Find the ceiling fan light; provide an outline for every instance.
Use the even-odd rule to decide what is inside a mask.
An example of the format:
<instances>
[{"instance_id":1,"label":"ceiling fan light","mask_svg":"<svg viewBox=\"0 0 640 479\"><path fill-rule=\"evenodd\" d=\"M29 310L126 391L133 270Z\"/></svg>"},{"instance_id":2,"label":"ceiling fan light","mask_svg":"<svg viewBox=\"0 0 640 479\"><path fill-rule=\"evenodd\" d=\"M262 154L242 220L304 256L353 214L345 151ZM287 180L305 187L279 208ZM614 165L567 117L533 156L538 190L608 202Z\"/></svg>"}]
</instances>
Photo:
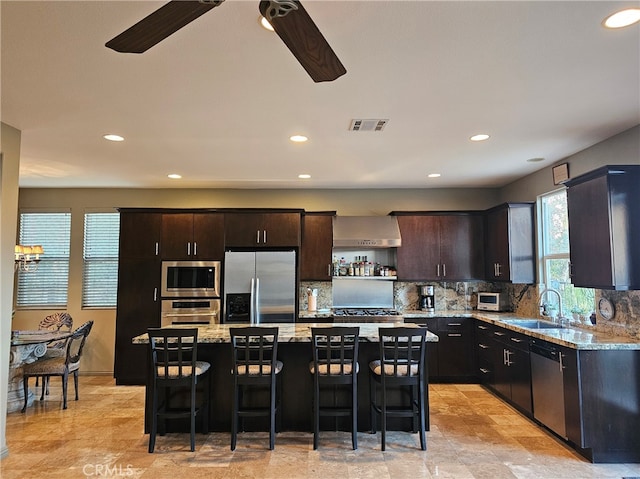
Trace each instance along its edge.
<instances>
[{"instance_id":1,"label":"ceiling fan light","mask_svg":"<svg viewBox=\"0 0 640 479\"><path fill-rule=\"evenodd\" d=\"M261 26L265 29L269 31L274 32L274 29L267 19L263 16L259 16L259 22Z\"/></svg>"},{"instance_id":2,"label":"ceiling fan light","mask_svg":"<svg viewBox=\"0 0 640 479\"><path fill-rule=\"evenodd\" d=\"M431 173L427 175L429 179L430 178L437 178L441 176L441 174L439 173Z\"/></svg>"},{"instance_id":3,"label":"ceiling fan light","mask_svg":"<svg viewBox=\"0 0 640 479\"><path fill-rule=\"evenodd\" d=\"M172 174L167 174L168 178L173 179L180 179L183 177L179 174L175 174L176 173Z\"/></svg>"},{"instance_id":4,"label":"ceiling fan light","mask_svg":"<svg viewBox=\"0 0 640 479\"><path fill-rule=\"evenodd\" d=\"M301 143L305 142L309 139L306 136L302 135L294 135L290 137L290 139L292 142Z\"/></svg>"},{"instance_id":5,"label":"ceiling fan light","mask_svg":"<svg viewBox=\"0 0 640 479\"><path fill-rule=\"evenodd\" d=\"M309 174L299 174L298 177L300 179L310 179L311 177L311 175Z\"/></svg>"},{"instance_id":6,"label":"ceiling fan light","mask_svg":"<svg viewBox=\"0 0 640 479\"><path fill-rule=\"evenodd\" d=\"M622 28L631 25L640 21L640 9L636 8L630 8L615 13L609 16L603 21L603 25L607 28L615 29L618 28Z\"/></svg>"}]
</instances>

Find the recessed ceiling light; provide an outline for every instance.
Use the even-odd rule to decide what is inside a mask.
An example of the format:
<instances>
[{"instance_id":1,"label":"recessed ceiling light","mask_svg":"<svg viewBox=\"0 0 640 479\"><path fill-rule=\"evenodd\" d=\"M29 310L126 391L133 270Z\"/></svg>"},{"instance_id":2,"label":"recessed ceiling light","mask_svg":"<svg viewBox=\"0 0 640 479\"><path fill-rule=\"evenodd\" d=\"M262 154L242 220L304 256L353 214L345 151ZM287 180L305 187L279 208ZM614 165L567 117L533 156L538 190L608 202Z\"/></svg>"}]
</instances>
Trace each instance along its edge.
<instances>
[{"instance_id":1,"label":"recessed ceiling light","mask_svg":"<svg viewBox=\"0 0 640 479\"><path fill-rule=\"evenodd\" d=\"M544 158L540 157L535 157L537 158L532 158L525 160L528 162L533 162L531 163L540 162L544 161Z\"/></svg>"},{"instance_id":2,"label":"recessed ceiling light","mask_svg":"<svg viewBox=\"0 0 640 479\"><path fill-rule=\"evenodd\" d=\"M294 135L290 137L290 140L294 142L305 142L309 139L305 136L301 135Z\"/></svg>"},{"instance_id":3,"label":"recessed ceiling light","mask_svg":"<svg viewBox=\"0 0 640 479\"><path fill-rule=\"evenodd\" d=\"M432 178L437 178L441 176L441 174L439 173L432 173L427 175L429 176L427 177Z\"/></svg>"},{"instance_id":4,"label":"recessed ceiling light","mask_svg":"<svg viewBox=\"0 0 640 479\"><path fill-rule=\"evenodd\" d=\"M167 178L176 179L180 179L183 177L179 174L171 174L167 175L169 177Z\"/></svg>"},{"instance_id":5,"label":"recessed ceiling light","mask_svg":"<svg viewBox=\"0 0 640 479\"><path fill-rule=\"evenodd\" d=\"M263 28L272 32L274 31L273 27L272 26L264 16L259 16L259 20L260 24Z\"/></svg>"},{"instance_id":6,"label":"recessed ceiling light","mask_svg":"<svg viewBox=\"0 0 640 479\"><path fill-rule=\"evenodd\" d=\"M110 141L119 142L124 141L124 137L118 135L112 134L107 134L103 136L103 138Z\"/></svg>"},{"instance_id":7,"label":"recessed ceiling light","mask_svg":"<svg viewBox=\"0 0 640 479\"><path fill-rule=\"evenodd\" d=\"M298 175L298 178L303 179L310 179L311 177L311 175L309 174L302 174Z\"/></svg>"},{"instance_id":8,"label":"recessed ceiling light","mask_svg":"<svg viewBox=\"0 0 640 479\"><path fill-rule=\"evenodd\" d=\"M631 25L640 21L640 9L636 8L630 8L615 13L606 18L603 22L604 27L615 29L616 28L622 28Z\"/></svg>"},{"instance_id":9,"label":"recessed ceiling light","mask_svg":"<svg viewBox=\"0 0 640 479\"><path fill-rule=\"evenodd\" d=\"M487 134L477 134L470 137L471 142L472 141L482 141L486 140L491 137Z\"/></svg>"}]
</instances>

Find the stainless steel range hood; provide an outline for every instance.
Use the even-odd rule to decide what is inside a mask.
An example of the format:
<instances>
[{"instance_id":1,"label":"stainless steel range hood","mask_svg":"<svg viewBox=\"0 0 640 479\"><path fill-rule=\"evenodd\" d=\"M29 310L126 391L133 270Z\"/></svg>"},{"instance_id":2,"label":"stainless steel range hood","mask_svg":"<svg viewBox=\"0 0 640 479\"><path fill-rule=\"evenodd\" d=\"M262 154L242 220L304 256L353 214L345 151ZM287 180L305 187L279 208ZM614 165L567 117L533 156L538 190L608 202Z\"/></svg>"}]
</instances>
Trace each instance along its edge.
<instances>
[{"instance_id":1,"label":"stainless steel range hood","mask_svg":"<svg viewBox=\"0 0 640 479\"><path fill-rule=\"evenodd\" d=\"M333 248L384 248L397 247L401 246L401 239L400 232L396 216L337 216L333 218Z\"/></svg>"}]
</instances>

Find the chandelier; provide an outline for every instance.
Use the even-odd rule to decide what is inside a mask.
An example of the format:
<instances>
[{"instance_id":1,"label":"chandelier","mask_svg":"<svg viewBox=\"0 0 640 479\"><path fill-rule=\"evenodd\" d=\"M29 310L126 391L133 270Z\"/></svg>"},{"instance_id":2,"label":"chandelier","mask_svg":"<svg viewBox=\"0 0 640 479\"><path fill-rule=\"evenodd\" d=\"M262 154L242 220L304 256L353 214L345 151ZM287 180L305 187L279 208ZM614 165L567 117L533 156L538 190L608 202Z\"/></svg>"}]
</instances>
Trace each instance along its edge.
<instances>
[{"instance_id":1,"label":"chandelier","mask_svg":"<svg viewBox=\"0 0 640 479\"><path fill-rule=\"evenodd\" d=\"M23 246L25 245L15 245L15 260L14 271L33 272L37 270L40 260L40 255L44 254L44 251L41 245Z\"/></svg>"}]
</instances>

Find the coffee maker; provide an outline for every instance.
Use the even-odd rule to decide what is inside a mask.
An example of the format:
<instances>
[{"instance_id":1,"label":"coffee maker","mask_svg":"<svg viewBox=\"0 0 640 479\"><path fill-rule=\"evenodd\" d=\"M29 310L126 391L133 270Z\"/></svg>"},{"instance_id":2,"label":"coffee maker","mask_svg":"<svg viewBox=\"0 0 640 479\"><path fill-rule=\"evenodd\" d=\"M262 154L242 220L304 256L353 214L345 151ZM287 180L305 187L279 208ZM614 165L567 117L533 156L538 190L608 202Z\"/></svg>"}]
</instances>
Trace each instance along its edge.
<instances>
[{"instance_id":1,"label":"coffee maker","mask_svg":"<svg viewBox=\"0 0 640 479\"><path fill-rule=\"evenodd\" d=\"M430 312L435 312L434 286L430 285L419 286L420 290L420 310Z\"/></svg>"}]
</instances>

